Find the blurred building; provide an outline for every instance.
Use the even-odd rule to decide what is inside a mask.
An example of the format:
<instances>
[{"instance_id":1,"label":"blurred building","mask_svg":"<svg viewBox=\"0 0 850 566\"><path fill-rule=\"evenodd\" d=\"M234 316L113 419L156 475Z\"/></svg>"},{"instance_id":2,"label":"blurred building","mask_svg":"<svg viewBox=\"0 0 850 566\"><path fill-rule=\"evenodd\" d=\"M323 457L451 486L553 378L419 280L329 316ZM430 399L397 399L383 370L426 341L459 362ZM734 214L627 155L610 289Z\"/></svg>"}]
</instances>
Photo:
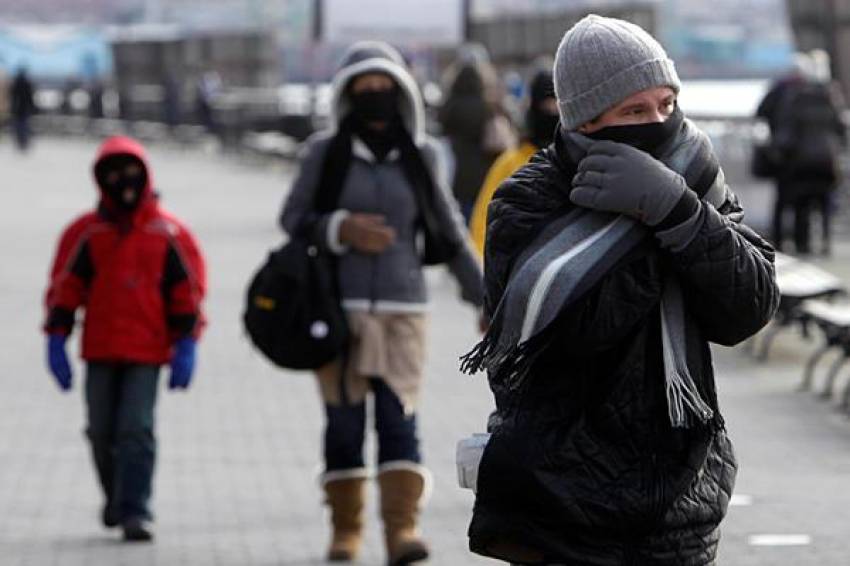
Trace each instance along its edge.
<instances>
[{"instance_id":1,"label":"blurred building","mask_svg":"<svg viewBox=\"0 0 850 566\"><path fill-rule=\"evenodd\" d=\"M659 4L660 27L665 44L676 61L678 71L683 78L702 78L723 79L771 77L783 72L789 67L793 51L793 41L783 0L713 0L709 2L692 0L665 0Z\"/></svg>"},{"instance_id":2,"label":"blurred building","mask_svg":"<svg viewBox=\"0 0 850 566\"><path fill-rule=\"evenodd\" d=\"M279 84L278 51L274 35L260 30L246 30L188 31L176 26L154 25L113 28L110 34L115 63L115 85L124 102L123 114L138 118L161 120L165 105L176 105L168 110L185 117L190 114L197 101L199 85L206 74L214 73L220 81L225 94L232 95L235 88L246 90L272 90ZM229 99L223 96L217 104L224 105Z\"/></svg>"},{"instance_id":3,"label":"blurred building","mask_svg":"<svg viewBox=\"0 0 850 566\"><path fill-rule=\"evenodd\" d=\"M0 0L0 23L7 24L17 23L36 24L55 24L60 23L87 24L91 25L126 22L139 18L144 11L145 0Z\"/></svg>"},{"instance_id":4,"label":"blurred building","mask_svg":"<svg viewBox=\"0 0 850 566\"><path fill-rule=\"evenodd\" d=\"M468 39L481 44L487 48L494 63L498 65L524 65L545 54L553 55L565 31L591 11L601 15L632 21L652 33L657 33L657 3L649 1L625 1L621 0L558 2L550 0L532 0L503 2L499 0L473 2L468 29Z\"/></svg>"},{"instance_id":5,"label":"blurred building","mask_svg":"<svg viewBox=\"0 0 850 566\"><path fill-rule=\"evenodd\" d=\"M687 79L727 79L772 77L788 69L793 51L793 43L783 0L616 0L472 0L470 6L470 38L487 45L497 63L520 64L537 54L553 52L564 31L578 18L590 12L626 19L639 24L658 36L676 62L680 75Z\"/></svg>"},{"instance_id":6,"label":"blurred building","mask_svg":"<svg viewBox=\"0 0 850 566\"><path fill-rule=\"evenodd\" d=\"M180 74L182 79L191 79L206 71L215 70L225 84L252 87L270 87L278 85L277 55L274 35L259 30L233 31L187 31L174 26L135 26L111 29L110 38L114 56L118 85L143 84L164 84L164 79Z\"/></svg>"}]
</instances>

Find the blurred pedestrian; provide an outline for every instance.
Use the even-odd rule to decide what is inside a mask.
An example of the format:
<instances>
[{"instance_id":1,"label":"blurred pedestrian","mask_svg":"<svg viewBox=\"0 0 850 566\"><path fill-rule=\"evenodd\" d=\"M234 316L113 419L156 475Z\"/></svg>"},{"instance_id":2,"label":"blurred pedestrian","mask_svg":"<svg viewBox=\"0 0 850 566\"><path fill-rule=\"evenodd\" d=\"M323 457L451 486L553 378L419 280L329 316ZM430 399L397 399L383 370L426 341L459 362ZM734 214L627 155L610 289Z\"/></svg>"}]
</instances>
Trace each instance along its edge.
<instances>
[{"instance_id":1,"label":"blurred pedestrian","mask_svg":"<svg viewBox=\"0 0 850 566\"><path fill-rule=\"evenodd\" d=\"M549 69L536 72L529 84L529 98L525 121L525 135L521 145L503 152L489 170L477 197L470 221L470 232L479 256L483 257L486 232L487 208L495 192L502 182L522 166L526 164L534 154L551 143L558 124L558 108L552 81L552 73Z\"/></svg>"},{"instance_id":2,"label":"blurred pedestrian","mask_svg":"<svg viewBox=\"0 0 850 566\"><path fill-rule=\"evenodd\" d=\"M465 219L469 221L478 192L490 167L498 155L509 149L515 143L515 136L509 119L501 103L501 90L495 72L490 65L479 57L463 58L449 71L448 92L438 115L443 133L449 141L454 159L453 193L459 203Z\"/></svg>"},{"instance_id":3,"label":"blurred pedestrian","mask_svg":"<svg viewBox=\"0 0 850 566\"><path fill-rule=\"evenodd\" d=\"M103 103L104 89L103 81L98 77L93 77L88 83L88 88L87 88L89 97L88 114L90 119L95 120L104 118L104 107Z\"/></svg>"},{"instance_id":4,"label":"blurred pedestrian","mask_svg":"<svg viewBox=\"0 0 850 566\"><path fill-rule=\"evenodd\" d=\"M219 74L215 71L206 71L199 78L195 88L196 99L195 103L198 120L205 127L209 133L218 136L220 133L218 118L215 107L216 101L221 94L222 86L222 82Z\"/></svg>"},{"instance_id":5,"label":"blurred pedestrian","mask_svg":"<svg viewBox=\"0 0 850 566\"><path fill-rule=\"evenodd\" d=\"M153 190L152 175L142 146L128 137L111 137L102 144L92 170L101 195L96 209L84 214L66 228L59 241L46 298L47 314L46 325L48 366L62 391L70 391L73 379L65 344L75 325L75 310L85 308L81 354L86 363L87 435L91 445L94 463L105 499L101 518L105 527L122 526L125 541L148 541L153 537L149 504L156 453L154 418L160 365L170 363L169 389L188 389L194 372L196 344L204 324L201 304L205 291L205 267L201 252L189 229L161 207Z\"/></svg>"},{"instance_id":6,"label":"blurred pedestrian","mask_svg":"<svg viewBox=\"0 0 850 566\"><path fill-rule=\"evenodd\" d=\"M349 48L333 80L330 131L318 133L308 144L301 167L280 217L285 232L307 234L319 249L335 255L340 293L352 336L345 358L316 371L326 416L323 486L331 514L333 533L327 559L335 561L354 561L361 545L367 467L363 455L367 395L371 394L378 448L377 474L388 564L395 565L426 559L430 550L417 532L418 514L430 482L428 470L422 465L416 413L423 376L427 327L427 295L423 265L446 263L458 280L465 300L478 307L482 300L482 273L449 190L440 185L436 143L425 135L424 108L419 91L398 52L382 42L361 42ZM335 212L320 215L312 211L316 194L337 203Z\"/></svg>"},{"instance_id":7,"label":"blurred pedestrian","mask_svg":"<svg viewBox=\"0 0 850 566\"><path fill-rule=\"evenodd\" d=\"M163 91L163 101L162 114L163 120L173 134L174 130L181 120L181 90L180 85L174 73L167 73L164 78L162 87Z\"/></svg>"},{"instance_id":8,"label":"blurred pedestrian","mask_svg":"<svg viewBox=\"0 0 850 566\"><path fill-rule=\"evenodd\" d=\"M667 566L713 565L719 540L718 526L727 511L737 465L718 405L709 341L731 346L756 332L769 321L778 303L771 246L740 222L743 211L727 185L707 137L683 117L676 102L681 83L661 44L636 25L590 14L565 33L559 47L553 73L562 124L554 144L504 182L490 205L485 262L485 311L495 315L485 340L464 359L467 372L486 366L500 416L480 462L473 519L469 529L470 548L479 554L519 564L631 564Z\"/></svg>"},{"instance_id":9,"label":"blurred pedestrian","mask_svg":"<svg viewBox=\"0 0 850 566\"><path fill-rule=\"evenodd\" d=\"M10 112L16 144L19 150L25 151L29 148L31 140L31 130L30 120L36 109L33 84L25 68L20 68L13 79L10 89Z\"/></svg>"},{"instance_id":10,"label":"blurred pedestrian","mask_svg":"<svg viewBox=\"0 0 850 566\"><path fill-rule=\"evenodd\" d=\"M758 107L757 116L767 119L771 134L771 144L774 149L777 194L774 207L773 224L773 244L782 250L784 237L784 212L790 207L794 212L793 240L796 252L802 254L811 253L810 232L811 208L818 208L822 223L821 253L829 254L831 246L831 198L838 180L838 157L840 148L846 141L845 127L840 118L835 94L823 69L816 71L814 59L806 54L799 54L795 67L789 75L779 80L768 92Z\"/></svg>"}]
</instances>

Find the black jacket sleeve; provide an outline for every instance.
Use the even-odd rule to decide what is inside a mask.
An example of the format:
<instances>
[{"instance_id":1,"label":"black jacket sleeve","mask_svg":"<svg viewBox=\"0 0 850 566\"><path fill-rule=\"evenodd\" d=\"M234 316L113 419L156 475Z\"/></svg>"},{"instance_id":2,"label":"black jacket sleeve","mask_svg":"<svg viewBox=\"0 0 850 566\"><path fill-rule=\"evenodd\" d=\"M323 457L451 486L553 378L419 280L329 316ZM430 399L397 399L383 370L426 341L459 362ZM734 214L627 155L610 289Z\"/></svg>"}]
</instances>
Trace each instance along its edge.
<instances>
[{"instance_id":1,"label":"black jacket sleeve","mask_svg":"<svg viewBox=\"0 0 850 566\"><path fill-rule=\"evenodd\" d=\"M164 270L160 288L166 307L166 314L167 324L174 340L192 334L198 322L198 312L172 308L172 303L181 302L179 295L185 295L187 291L181 288L190 284L189 272L173 243L169 243L165 258Z\"/></svg>"},{"instance_id":2,"label":"black jacket sleeve","mask_svg":"<svg viewBox=\"0 0 850 566\"><path fill-rule=\"evenodd\" d=\"M774 266L774 250L765 240L748 227L734 220L742 212L734 196L728 189L726 203L718 210L708 204L701 204L695 235L682 250L668 252L671 264L681 282L688 312L697 320L706 339L722 345L734 345L754 334L769 322L779 304L780 294L776 284Z\"/></svg>"},{"instance_id":3,"label":"black jacket sleeve","mask_svg":"<svg viewBox=\"0 0 850 566\"><path fill-rule=\"evenodd\" d=\"M321 250L337 253L345 251L331 242L337 238L331 220L336 212L323 214L315 211L315 196L318 191L326 152L330 144L330 138L321 132L306 142L299 171L291 187L279 216L279 225L291 237L305 226L311 227L306 234L310 241Z\"/></svg>"}]
</instances>

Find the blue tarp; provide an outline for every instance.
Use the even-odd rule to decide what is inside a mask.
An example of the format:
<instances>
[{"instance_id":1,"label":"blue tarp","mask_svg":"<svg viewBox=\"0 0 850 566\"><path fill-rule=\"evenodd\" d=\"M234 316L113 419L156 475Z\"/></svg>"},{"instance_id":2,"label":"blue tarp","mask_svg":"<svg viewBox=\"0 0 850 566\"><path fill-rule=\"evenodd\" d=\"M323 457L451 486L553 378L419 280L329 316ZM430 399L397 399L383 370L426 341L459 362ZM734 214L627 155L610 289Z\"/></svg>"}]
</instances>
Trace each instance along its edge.
<instances>
[{"instance_id":1,"label":"blue tarp","mask_svg":"<svg viewBox=\"0 0 850 566\"><path fill-rule=\"evenodd\" d=\"M83 80L103 77L113 72L113 60L110 46L104 35L98 31L86 28L63 26L39 26L37 27L0 27L0 67L8 74L13 74L19 67L26 67L32 77L50 79L78 78Z\"/></svg>"}]
</instances>

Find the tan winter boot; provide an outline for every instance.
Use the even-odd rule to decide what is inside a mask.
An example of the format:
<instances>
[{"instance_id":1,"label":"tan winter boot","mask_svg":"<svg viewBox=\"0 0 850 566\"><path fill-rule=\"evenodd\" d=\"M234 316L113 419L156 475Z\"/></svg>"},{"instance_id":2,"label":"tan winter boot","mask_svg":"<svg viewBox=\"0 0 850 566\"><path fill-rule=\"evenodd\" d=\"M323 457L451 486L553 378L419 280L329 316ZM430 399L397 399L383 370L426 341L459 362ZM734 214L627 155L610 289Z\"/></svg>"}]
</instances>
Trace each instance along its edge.
<instances>
[{"instance_id":1,"label":"tan winter boot","mask_svg":"<svg viewBox=\"0 0 850 566\"><path fill-rule=\"evenodd\" d=\"M362 540L365 477L356 477L330 480L324 482L324 488L326 495L326 501L331 510L331 517L333 532L327 559L332 562L343 562L355 560L359 552Z\"/></svg>"},{"instance_id":2,"label":"tan winter boot","mask_svg":"<svg viewBox=\"0 0 850 566\"><path fill-rule=\"evenodd\" d=\"M429 555L429 549L419 536L417 530L417 518L419 507L425 488L425 475L413 469L390 469L379 472L378 478L381 494L381 512L384 525L388 564L392 566L400 566L427 559Z\"/></svg>"}]
</instances>

